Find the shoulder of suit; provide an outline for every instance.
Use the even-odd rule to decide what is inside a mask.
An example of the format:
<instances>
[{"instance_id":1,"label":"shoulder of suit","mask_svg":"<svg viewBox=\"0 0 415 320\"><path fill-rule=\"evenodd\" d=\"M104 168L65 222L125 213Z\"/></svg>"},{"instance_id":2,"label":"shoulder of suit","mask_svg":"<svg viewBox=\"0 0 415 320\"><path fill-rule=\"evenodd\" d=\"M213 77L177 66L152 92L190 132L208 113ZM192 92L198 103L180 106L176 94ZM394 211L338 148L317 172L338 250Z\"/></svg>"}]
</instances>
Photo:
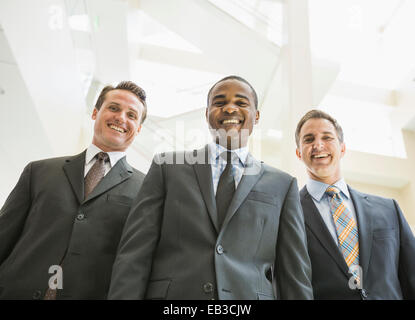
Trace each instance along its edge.
<instances>
[{"instance_id":1,"label":"shoulder of suit","mask_svg":"<svg viewBox=\"0 0 415 320\"><path fill-rule=\"evenodd\" d=\"M33 167L42 166L62 164L69 162L75 157L80 156L78 155L76 156L66 156L49 158L38 160L32 161L27 165L31 165Z\"/></svg>"},{"instance_id":2,"label":"shoulder of suit","mask_svg":"<svg viewBox=\"0 0 415 320\"><path fill-rule=\"evenodd\" d=\"M204 163L205 155L204 148L199 150L189 150L185 151L183 150L175 151L171 151L159 153L154 156L153 161L159 164L180 164L187 163L189 160L191 164L198 163Z\"/></svg>"},{"instance_id":3,"label":"shoulder of suit","mask_svg":"<svg viewBox=\"0 0 415 320\"><path fill-rule=\"evenodd\" d=\"M264 170L264 174L269 174L278 176L279 179L284 179L293 180L291 179L295 178L288 173L277 168L271 166L261 161L261 165L263 166Z\"/></svg>"},{"instance_id":4,"label":"shoulder of suit","mask_svg":"<svg viewBox=\"0 0 415 320\"><path fill-rule=\"evenodd\" d=\"M134 176L140 179L144 179L145 175L144 173L140 171L133 167L132 166L133 174Z\"/></svg>"},{"instance_id":5,"label":"shoulder of suit","mask_svg":"<svg viewBox=\"0 0 415 320\"><path fill-rule=\"evenodd\" d=\"M365 193L362 192L352 188L348 185L349 190L352 195L355 194L368 200L372 202L373 203L379 203L381 204L386 203L390 203L394 201L393 199L379 196L377 195Z\"/></svg>"}]
</instances>

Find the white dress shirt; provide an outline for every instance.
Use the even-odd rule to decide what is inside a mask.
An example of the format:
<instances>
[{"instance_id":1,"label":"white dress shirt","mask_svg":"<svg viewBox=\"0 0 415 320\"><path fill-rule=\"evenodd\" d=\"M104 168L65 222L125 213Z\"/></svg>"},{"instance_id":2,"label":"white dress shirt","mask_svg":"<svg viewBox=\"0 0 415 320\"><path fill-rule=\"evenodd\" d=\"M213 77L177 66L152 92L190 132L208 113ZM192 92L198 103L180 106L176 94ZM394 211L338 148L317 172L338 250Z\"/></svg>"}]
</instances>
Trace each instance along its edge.
<instances>
[{"instance_id":1,"label":"white dress shirt","mask_svg":"<svg viewBox=\"0 0 415 320\"><path fill-rule=\"evenodd\" d=\"M86 152L85 163L84 177L85 177L93 165L97 160L98 159L94 157L100 152L105 152L93 144L91 144L88 148ZM108 173L113 166L122 158L127 155L126 154L125 152L106 152L109 156L110 161L105 163L105 172L104 176Z\"/></svg>"},{"instance_id":2,"label":"white dress shirt","mask_svg":"<svg viewBox=\"0 0 415 320\"><path fill-rule=\"evenodd\" d=\"M209 162L211 165L214 192L215 196L219 180L221 175L225 168L227 163L226 159L219 156L224 152L230 151L237 155L239 161L232 160L232 173L234 177L235 183L235 191L241 179L245 169L245 165L248 153L248 147L239 148L241 149L228 150L222 146L212 142L208 144L209 152Z\"/></svg>"},{"instance_id":3,"label":"white dress shirt","mask_svg":"<svg viewBox=\"0 0 415 320\"><path fill-rule=\"evenodd\" d=\"M329 196L325 192L330 185L315 180L309 179L306 186L308 192L311 196L313 201L335 242L338 246L338 240L335 223L332 216L330 209ZM350 195L347 185L343 178L342 178L333 185L340 190L340 195L344 202L347 208L351 213L357 227L357 222L355 209L352 201Z\"/></svg>"}]
</instances>

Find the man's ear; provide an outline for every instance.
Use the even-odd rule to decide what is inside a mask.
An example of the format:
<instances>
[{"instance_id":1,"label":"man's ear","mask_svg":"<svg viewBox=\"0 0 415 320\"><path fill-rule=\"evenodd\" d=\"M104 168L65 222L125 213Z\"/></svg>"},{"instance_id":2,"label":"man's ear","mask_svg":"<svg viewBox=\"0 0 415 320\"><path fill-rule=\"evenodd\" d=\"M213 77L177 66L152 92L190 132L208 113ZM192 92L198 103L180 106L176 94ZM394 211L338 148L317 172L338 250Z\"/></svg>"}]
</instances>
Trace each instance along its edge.
<instances>
[{"instance_id":1,"label":"man's ear","mask_svg":"<svg viewBox=\"0 0 415 320\"><path fill-rule=\"evenodd\" d=\"M259 118L260 118L260 114L259 110L256 110L255 122L253 123L258 124Z\"/></svg>"},{"instance_id":2,"label":"man's ear","mask_svg":"<svg viewBox=\"0 0 415 320\"><path fill-rule=\"evenodd\" d=\"M94 109L91 117L93 120L96 120L96 118L98 111L95 107Z\"/></svg>"},{"instance_id":3,"label":"man's ear","mask_svg":"<svg viewBox=\"0 0 415 320\"><path fill-rule=\"evenodd\" d=\"M298 148L296 148L296 154L298 159L301 160L302 160L302 156L300 150L299 152Z\"/></svg>"},{"instance_id":4,"label":"man's ear","mask_svg":"<svg viewBox=\"0 0 415 320\"><path fill-rule=\"evenodd\" d=\"M344 142L342 143L341 144L341 157L343 157L345 155L346 151L346 146Z\"/></svg>"},{"instance_id":5,"label":"man's ear","mask_svg":"<svg viewBox=\"0 0 415 320\"><path fill-rule=\"evenodd\" d=\"M141 130L142 126L141 124L140 124L135 134L137 136Z\"/></svg>"}]
</instances>

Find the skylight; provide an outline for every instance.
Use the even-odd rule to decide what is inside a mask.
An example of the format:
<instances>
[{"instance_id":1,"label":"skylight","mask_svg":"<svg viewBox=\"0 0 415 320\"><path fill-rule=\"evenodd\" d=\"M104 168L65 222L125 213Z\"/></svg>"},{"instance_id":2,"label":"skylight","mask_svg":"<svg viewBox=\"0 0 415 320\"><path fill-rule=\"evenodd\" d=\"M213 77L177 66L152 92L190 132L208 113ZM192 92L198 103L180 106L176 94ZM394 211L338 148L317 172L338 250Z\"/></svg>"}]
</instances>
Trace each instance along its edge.
<instances>
[{"instance_id":1,"label":"skylight","mask_svg":"<svg viewBox=\"0 0 415 320\"><path fill-rule=\"evenodd\" d=\"M208 0L213 4L235 18L239 21L278 45L282 45L283 6L281 2L276 0Z\"/></svg>"},{"instance_id":2,"label":"skylight","mask_svg":"<svg viewBox=\"0 0 415 320\"><path fill-rule=\"evenodd\" d=\"M393 114L397 107L394 90L397 89L415 66L415 43L410 35L411 30L415 30L415 20L413 16L415 9L415 1L406 0L351 0L347 1L337 0L309 0L310 26L310 44L313 57L338 63L340 71L334 84L321 103L326 111L338 118L344 128L349 149L394 157L406 157L401 131L392 125Z\"/></svg>"},{"instance_id":3,"label":"skylight","mask_svg":"<svg viewBox=\"0 0 415 320\"><path fill-rule=\"evenodd\" d=\"M415 30L415 20L413 16L415 9L415 1L395 0L372 0L360 1L352 0L348 1L334 0L314 0L309 2L311 47L313 55L317 57L339 62L341 65L340 80L373 87L394 89L405 76L410 68L415 67L415 43L412 38L410 30ZM322 12L326 12L325 16Z\"/></svg>"},{"instance_id":4,"label":"skylight","mask_svg":"<svg viewBox=\"0 0 415 320\"><path fill-rule=\"evenodd\" d=\"M134 81L145 89L148 97L147 102L149 107L148 112L150 115L165 118L198 109L206 106L206 97L209 89L213 84L224 76L220 74L200 71L186 68L141 60L137 60L132 67L131 74Z\"/></svg>"}]
</instances>

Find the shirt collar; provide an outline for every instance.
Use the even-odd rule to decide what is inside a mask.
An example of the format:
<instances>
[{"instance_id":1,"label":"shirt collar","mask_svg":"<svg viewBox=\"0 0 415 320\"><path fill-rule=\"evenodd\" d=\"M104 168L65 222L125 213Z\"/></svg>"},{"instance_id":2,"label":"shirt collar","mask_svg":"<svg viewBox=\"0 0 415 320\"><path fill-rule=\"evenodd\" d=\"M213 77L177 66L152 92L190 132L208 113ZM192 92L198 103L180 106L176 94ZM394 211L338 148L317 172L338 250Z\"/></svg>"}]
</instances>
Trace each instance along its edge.
<instances>
[{"instance_id":1,"label":"shirt collar","mask_svg":"<svg viewBox=\"0 0 415 320\"><path fill-rule=\"evenodd\" d=\"M243 147L238 149L228 150L222 146L213 142L212 142L208 144L209 150L209 156L212 161L215 162L222 153L227 151L231 151L238 156L239 159L243 166L245 166L245 165L249 151L248 152L248 147Z\"/></svg>"},{"instance_id":2,"label":"shirt collar","mask_svg":"<svg viewBox=\"0 0 415 320\"><path fill-rule=\"evenodd\" d=\"M306 186L307 188L308 193L318 202L320 202L324 195L326 190L330 185L322 182L311 179L309 179ZM333 185L337 187L341 192L343 196L344 196L348 199L350 198L349 189L348 191L347 185L344 179L342 178L339 180L334 184Z\"/></svg>"},{"instance_id":3,"label":"shirt collar","mask_svg":"<svg viewBox=\"0 0 415 320\"><path fill-rule=\"evenodd\" d=\"M86 152L86 153L85 163L87 164L100 152L105 152L93 144L91 144L88 148ZM107 152L108 156L109 156L111 168L122 158L126 156L126 152L113 151L111 152Z\"/></svg>"}]
</instances>

